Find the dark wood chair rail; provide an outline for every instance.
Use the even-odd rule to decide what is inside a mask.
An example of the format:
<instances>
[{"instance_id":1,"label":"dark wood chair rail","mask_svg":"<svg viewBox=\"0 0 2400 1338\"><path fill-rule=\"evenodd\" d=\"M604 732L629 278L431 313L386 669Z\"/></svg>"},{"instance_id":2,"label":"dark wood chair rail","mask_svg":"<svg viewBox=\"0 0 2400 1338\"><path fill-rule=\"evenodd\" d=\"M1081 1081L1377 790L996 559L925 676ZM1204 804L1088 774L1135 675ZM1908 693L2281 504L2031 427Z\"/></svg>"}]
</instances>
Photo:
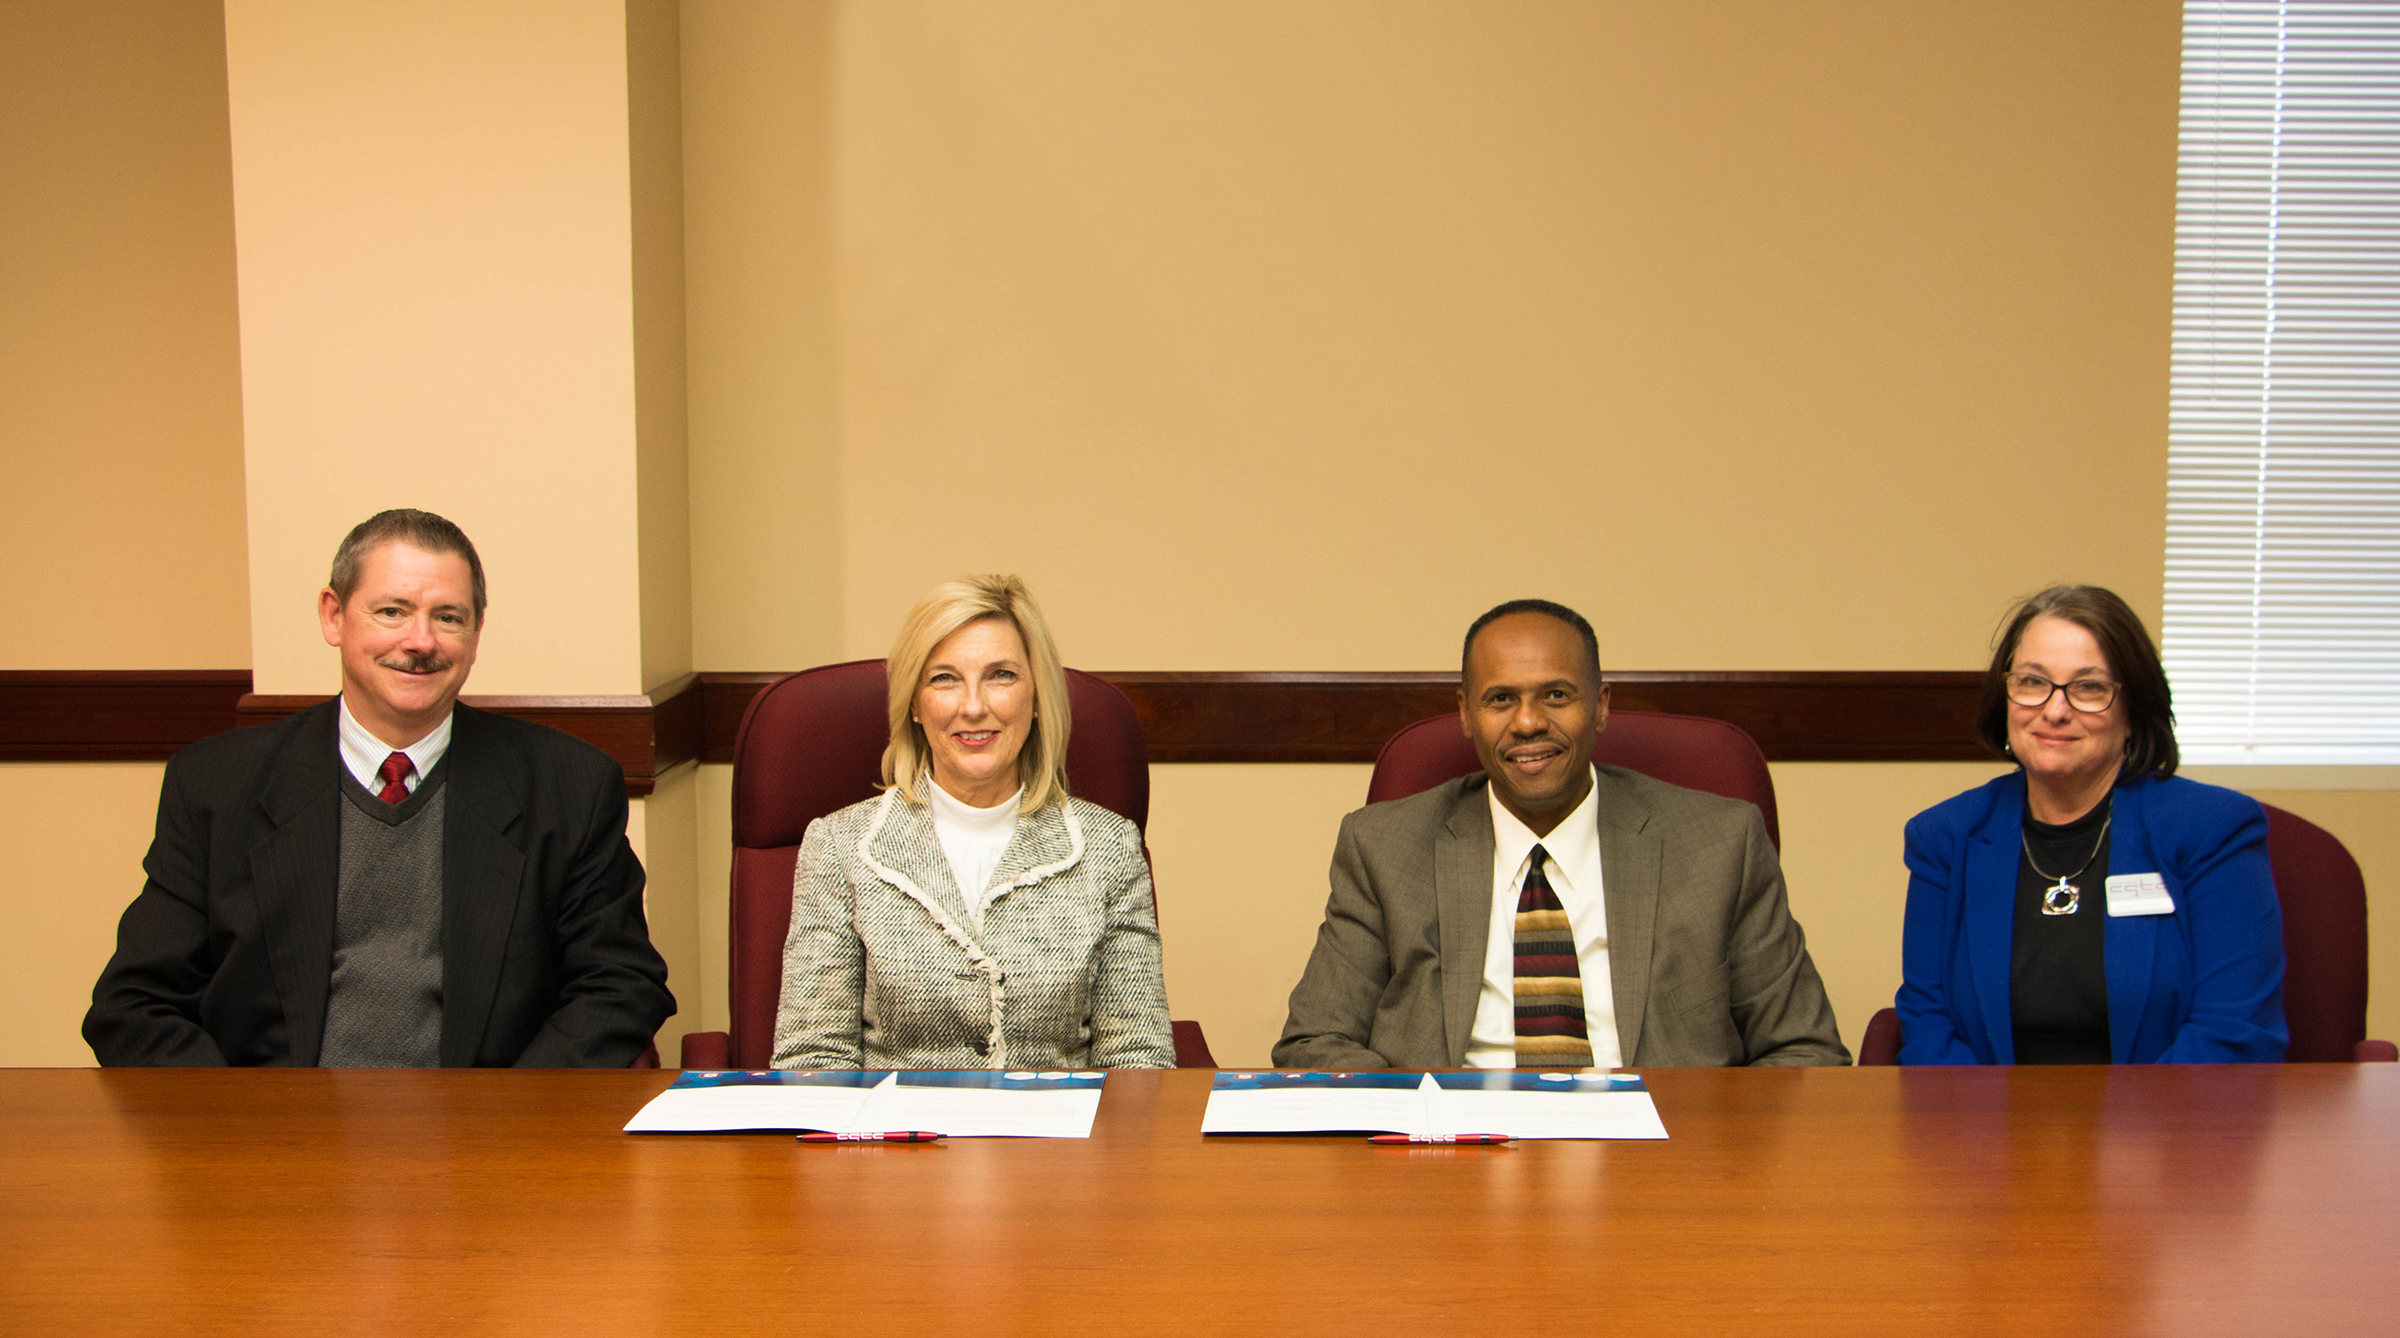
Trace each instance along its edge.
<instances>
[{"instance_id":1,"label":"dark wood chair rail","mask_svg":"<svg viewBox=\"0 0 2400 1338\"><path fill-rule=\"evenodd\" d=\"M1531 1142L1500 1148L1376 1148L1355 1137L1202 1138L1197 1130L1211 1075L1198 1070L1112 1074L1091 1140L963 1140L924 1146L799 1146L787 1135L628 1137L617 1129L671 1074L632 1072L0 1070L0 1220L9 1224L0 1318L8 1332L960 1332L1519 1332L1541 1326L1638 1334L2388 1333L2400 1289L2400 1068L2341 1064L1990 1070L1660 1070L1647 1075L1671 1138L1664 1143Z\"/></svg>"},{"instance_id":2,"label":"dark wood chair rail","mask_svg":"<svg viewBox=\"0 0 2400 1338\"><path fill-rule=\"evenodd\" d=\"M1385 740L1414 720L1455 710L1456 674L1444 672L1118 672L1101 674L1128 695L1141 719L1152 762L1371 762ZM1615 707L1720 717L1748 730L1771 761L1981 760L1985 755L1972 739L1972 716L1982 676L1973 672L1624 672L1609 675ZM157 760L210 733L284 716L322 697L251 695L247 671L0 671L0 761ZM685 761L729 762L742 714L752 696L782 673L711 672L690 676L648 696L465 698L474 704L551 724L596 744L625 766L630 793L648 794L659 776Z\"/></svg>"}]
</instances>

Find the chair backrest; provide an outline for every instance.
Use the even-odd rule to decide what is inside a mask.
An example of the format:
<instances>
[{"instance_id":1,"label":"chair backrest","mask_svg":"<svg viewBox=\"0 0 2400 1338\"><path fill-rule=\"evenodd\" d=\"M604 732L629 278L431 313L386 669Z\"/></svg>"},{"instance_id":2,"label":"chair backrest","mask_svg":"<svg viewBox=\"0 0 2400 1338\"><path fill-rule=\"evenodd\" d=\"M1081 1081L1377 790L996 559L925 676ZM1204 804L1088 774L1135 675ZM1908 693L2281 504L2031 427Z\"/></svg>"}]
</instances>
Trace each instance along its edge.
<instances>
[{"instance_id":1,"label":"chair backrest","mask_svg":"<svg viewBox=\"0 0 2400 1338\"><path fill-rule=\"evenodd\" d=\"M2286 1062L2349 1062L2365 1034L2368 982L2367 913L2363 875L2357 863L2334 835L2298 816L2270 805L2264 806L2268 822L2268 851L2281 909L2286 962L2285 1011L2290 1040Z\"/></svg>"},{"instance_id":2,"label":"chair backrest","mask_svg":"<svg viewBox=\"0 0 2400 1338\"><path fill-rule=\"evenodd\" d=\"M1770 840L1781 846L1772 779L1762 752L1745 730L1720 719L1620 709L1609 713L1606 727L1595 741L1594 762L1631 769L1665 782L1747 801L1759 807ZM1457 715L1440 715L1406 726L1387 742L1376 761L1367 796L1370 803L1405 797L1481 769L1471 741L1464 736Z\"/></svg>"},{"instance_id":3,"label":"chair backrest","mask_svg":"<svg viewBox=\"0 0 2400 1338\"><path fill-rule=\"evenodd\" d=\"M771 1058L798 847L810 821L875 794L888 733L883 660L865 660L810 669L779 680L756 695L745 712L735 747L732 799L733 850L729 931L730 1062L737 1068L766 1069ZM1145 827L1150 797L1146 747L1133 706L1116 687L1072 668L1066 672L1073 722L1066 767L1072 793Z\"/></svg>"}]
</instances>

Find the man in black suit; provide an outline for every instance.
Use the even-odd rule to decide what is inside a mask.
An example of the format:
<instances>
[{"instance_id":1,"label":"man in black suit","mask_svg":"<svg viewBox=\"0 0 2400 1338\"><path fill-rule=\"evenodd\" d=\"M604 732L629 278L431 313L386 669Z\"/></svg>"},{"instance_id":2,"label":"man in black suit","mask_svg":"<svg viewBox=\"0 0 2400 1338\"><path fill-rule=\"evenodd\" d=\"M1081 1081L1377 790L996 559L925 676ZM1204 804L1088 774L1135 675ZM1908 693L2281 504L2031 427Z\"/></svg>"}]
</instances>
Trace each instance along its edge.
<instances>
[{"instance_id":1,"label":"man in black suit","mask_svg":"<svg viewBox=\"0 0 2400 1338\"><path fill-rule=\"evenodd\" d=\"M82 1033L104 1065L626 1066L675 1008L642 911L643 872L625 838L627 806L621 769L600 751L555 730L455 704L474 661L487 601L482 567L465 534L429 512L394 509L370 518L345 537L318 605L324 637L342 656L342 695L273 725L232 730L184 749L168 764L145 886L121 920L117 950L98 981Z\"/></svg>"}]
</instances>

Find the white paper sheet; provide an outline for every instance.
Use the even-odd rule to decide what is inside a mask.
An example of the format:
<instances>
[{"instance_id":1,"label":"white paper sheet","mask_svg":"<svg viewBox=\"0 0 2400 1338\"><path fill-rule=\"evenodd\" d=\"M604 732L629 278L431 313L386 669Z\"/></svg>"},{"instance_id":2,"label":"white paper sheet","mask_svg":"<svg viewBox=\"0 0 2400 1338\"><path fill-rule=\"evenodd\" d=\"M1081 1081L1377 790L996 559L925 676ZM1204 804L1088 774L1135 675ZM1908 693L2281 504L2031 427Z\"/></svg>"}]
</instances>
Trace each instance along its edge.
<instances>
[{"instance_id":1,"label":"white paper sheet","mask_svg":"<svg viewBox=\"0 0 2400 1338\"><path fill-rule=\"evenodd\" d=\"M876 1089L869 1110L859 1118L884 1121L871 1127L882 1130L923 1129L954 1137L1007 1137L1088 1138L1098 1111L1105 1072L899 1072L892 1087Z\"/></svg>"},{"instance_id":2,"label":"white paper sheet","mask_svg":"<svg viewBox=\"0 0 2400 1338\"><path fill-rule=\"evenodd\" d=\"M624 1128L627 1133L783 1131L880 1132L927 1130L953 1137L1089 1138L1105 1082L1104 1072L791 1072L691 1072L649 1102Z\"/></svg>"},{"instance_id":3,"label":"white paper sheet","mask_svg":"<svg viewBox=\"0 0 2400 1338\"><path fill-rule=\"evenodd\" d=\"M641 1109L623 1129L629 1133L782 1131L845 1131L857 1128L856 1118L876 1085L890 1081L891 1073L716 1072L688 1071Z\"/></svg>"},{"instance_id":4,"label":"white paper sheet","mask_svg":"<svg viewBox=\"0 0 2400 1338\"><path fill-rule=\"evenodd\" d=\"M1639 1075L1529 1073L1522 1070L1428 1075L1438 1090L1428 1099L1428 1121L1432 1134L1505 1133L1516 1139L1665 1139L1669 1136Z\"/></svg>"},{"instance_id":5,"label":"white paper sheet","mask_svg":"<svg viewBox=\"0 0 2400 1338\"><path fill-rule=\"evenodd\" d=\"M1202 1133L1384 1132L1421 1135L1502 1134L1521 1139L1664 1139L1668 1136L1639 1075L1490 1071L1458 1074L1222 1072L1217 1075L1203 1121Z\"/></svg>"},{"instance_id":6,"label":"white paper sheet","mask_svg":"<svg viewBox=\"0 0 2400 1338\"><path fill-rule=\"evenodd\" d=\"M1217 1073L1203 1118L1202 1133L1383 1132L1424 1132L1425 1100L1422 1088L1430 1075L1386 1072Z\"/></svg>"}]
</instances>

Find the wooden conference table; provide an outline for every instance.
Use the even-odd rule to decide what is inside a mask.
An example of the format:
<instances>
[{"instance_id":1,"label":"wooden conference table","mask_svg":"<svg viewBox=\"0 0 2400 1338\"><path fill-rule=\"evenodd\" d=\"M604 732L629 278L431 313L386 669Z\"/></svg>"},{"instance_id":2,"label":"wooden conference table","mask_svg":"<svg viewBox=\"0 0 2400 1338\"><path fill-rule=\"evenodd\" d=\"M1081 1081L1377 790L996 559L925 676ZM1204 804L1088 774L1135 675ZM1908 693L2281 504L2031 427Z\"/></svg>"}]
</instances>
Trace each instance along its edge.
<instances>
[{"instance_id":1,"label":"wooden conference table","mask_svg":"<svg viewBox=\"0 0 2400 1338\"><path fill-rule=\"evenodd\" d=\"M2161 1069L1652 1071L1648 1076L1671 1141L1389 1150L1350 1137L1206 1139L1197 1134L1209 1073L1115 1073L1090 1141L961 1141L929 1146L804 1147L783 1136L624 1136L616 1130L672 1073L0 1070L0 1332L586 1333L1359 1331L1500 1334L1547 1322L1573 1333L2393 1333L2400 1320L2400 1065Z\"/></svg>"}]
</instances>

